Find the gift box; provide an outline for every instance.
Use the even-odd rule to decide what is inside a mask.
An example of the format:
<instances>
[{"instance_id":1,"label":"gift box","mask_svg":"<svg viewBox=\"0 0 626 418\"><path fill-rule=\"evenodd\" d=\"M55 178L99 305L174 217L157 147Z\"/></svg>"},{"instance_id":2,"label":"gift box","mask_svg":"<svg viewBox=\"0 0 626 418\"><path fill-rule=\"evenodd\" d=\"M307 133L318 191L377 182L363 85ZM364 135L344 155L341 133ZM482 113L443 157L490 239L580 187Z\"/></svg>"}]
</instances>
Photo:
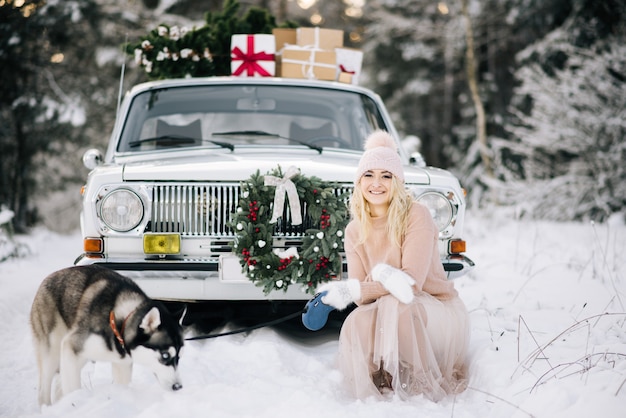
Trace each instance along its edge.
<instances>
[{"instance_id":1,"label":"gift box","mask_svg":"<svg viewBox=\"0 0 626 418\"><path fill-rule=\"evenodd\" d=\"M338 77L338 81L343 83L350 84L358 84L354 82L353 81L353 74L344 72L340 72Z\"/></svg>"},{"instance_id":2,"label":"gift box","mask_svg":"<svg viewBox=\"0 0 626 418\"><path fill-rule=\"evenodd\" d=\"M297 32L295 28L276 28L271 31L275 38L275 75L279 77L282 76L282 53L283 49L287 46L291 46L296 44Z\"/></svg>"},{"instance_id":3,"label":"gift box","mask_svg":"<svg viewBox=\"0 0 626 418\"><path fill-rule=\"evenodd\" d=\"M297 41L297 32L295 28L275 28L271 31L275 39L275 50L278 54L285 46L290 45L296 45Z\"/></svg>"},{"instance_id":4,"label":"gift box","mask_svg":"<svg viewBox=\"0 0 626 418\"><path fill-rule=\"evenodd\" d=\"M249 77L267 77L275 75L275 39L274 35L266 34L238 34L231 37L231 74L236 76Z\"/></svg>"},{"instance_id":5,"label":"gift box","mask_svg":"<svg viewBox=\"0 0 626 418\"><path fill-rule=\"evenodd\" d=\"M338 81L350 84L358 84L359 76L361 72L363 57L363 53L361 50L350 48L335 48L336 56L336 61L339 73Z\"/></svg>"},{"instance_id":6,"label":"gift box","mask_svg":"<svg viewBox=\"0 0 626 418\"><path fill-rule=\"evenodd\" d=\"M343 45L344 32L342 30L330 29L322 29L318 27L313 28L297 28L297 45L301 46L312 47L317 49L328 50L332 51L336 48L344 46Z\"/></svg>"},{"instance_id":7,"label":"gift box","mask_svg":"<svg viewBox=\"0 0 626 418\"><path fill-rule=\"evenodd\" d=\"M282 76L292 78L301 78L323 80L336 80L337 76L336 55L335 51L327 51L288 46L283 49L282 56Z\"/></svg>"}]
</instances>

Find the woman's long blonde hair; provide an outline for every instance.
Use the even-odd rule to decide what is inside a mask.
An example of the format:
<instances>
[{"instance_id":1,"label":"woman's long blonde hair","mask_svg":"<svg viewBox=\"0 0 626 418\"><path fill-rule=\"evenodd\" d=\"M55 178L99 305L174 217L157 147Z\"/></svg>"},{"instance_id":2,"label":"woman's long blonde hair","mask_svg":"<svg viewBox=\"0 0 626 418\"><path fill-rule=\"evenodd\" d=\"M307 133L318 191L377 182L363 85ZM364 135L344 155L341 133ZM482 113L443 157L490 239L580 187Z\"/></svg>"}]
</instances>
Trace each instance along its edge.
<instances>
[{"instance_id":1,"label":"woman's long blonde hair","mask_svg":"<svg viewBox=\"0 0 626 418\"><path fill-rule=\"evenodd\" d=\"M403 241L403 237L406 230L411 206L414 201L402 182L393 175L390 192L391 196L388 211L387 234L391 242L400 248ZM371 217L368 203L359 187L360 179L355 186L350 201L350 210L353 219L358 221L360 227L358 244L363 244L367 239L371 230Z\"/></svg>"}]
</instances>

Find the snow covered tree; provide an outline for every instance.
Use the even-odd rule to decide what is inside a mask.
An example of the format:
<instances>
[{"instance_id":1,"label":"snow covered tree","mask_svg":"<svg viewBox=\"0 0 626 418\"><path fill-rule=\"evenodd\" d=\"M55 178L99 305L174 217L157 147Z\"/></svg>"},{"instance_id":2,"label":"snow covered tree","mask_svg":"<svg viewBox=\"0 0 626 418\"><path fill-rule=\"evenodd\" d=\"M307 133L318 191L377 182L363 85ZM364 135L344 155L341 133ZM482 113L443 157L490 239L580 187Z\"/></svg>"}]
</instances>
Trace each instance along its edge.
<instances>
[{"instance_id":1,"label":"snow covered tree","mask_svg":"<svg viewBox=\"0 0 626 418\"><path fill-rule=\"evenodd\" d=\"M20 232L37 221L37 210L32 200L37 191L64 187L63 176L54 177L55 169L47 173L41 189L37 189L38 180L37 176L43 166L50 168L48 156L64 153L64 148L80 142L79 132L75 132L72 126L84 122L84 113L80 108L81 92L80 88L68 89L69 84L75 83L84 89L90 83L85 81L84 60L94 56L90 54L94 47L87 44L93 37L92 21L85 19L94 9L91 1L49 2L38 0L0 2L0 77L3 81L0 86L0 204L6 205L15 215L12 220L16 231ZM80 54L72 55L62 53L69 44ZM67 175L74 176L77 172L65 170Z\"/></svg>"},{"instance_id":2,"label":"snow covered tree","mask_svg":"<svg viewBox=\"0 0 626 418\"><path fill-rule=\"evenodd\" d=\"M458 19L454 19L438 10L437 2L422 0L413 1L403 0L394 1L381 0L367 3L363 19L366 30L363 36L364 64L364 75L362 83L376 90L387 103L398 129L407 134L416 134L421 138L423 146L422 151L428 163L434 165L446 165L441 151L450 138L450 130L455 118L452 105L457 75L464 68L458 58L462 51L463 30Z\"/></svg>"},{"instance_id":3,"label":"snow covered tree","mask_svg":"<svg viewBox=\"0 0 626 418\"><path fill-rule=\"evenodd\" d=\"M510 123L511 116L509 109L514 89L518 82L515 76L515 70L519 64L515 60L517 52L540 40L554 29L560 27L572 11L571 0L487 0L479 3L472 2L470 8L476 40L476 54L478 58L479 91L485 107L487 130L487 150L474 140L475 130L468 123L475 115L474 110L465 105L469 100L469 96L462 88L458 93L458 99L454 104L458 109L460 116L451 129L453 133L451 144L445 148L445 154L450 160L453 167L470 193L470 203L478 205L480 201L490 196L487 184L491 182L494 173L486 173L482 158L486 151L493 160L492 166L498 163L498 159L494 156L493 142L509 136L505 126Z\"/></svg>"},{"instance_id":4,"label":"snow covered tree","mask_svg":"<svg viewBox=\"0 0 626 418\"><path fill-rule=\"evenodd\" d=\"M473 170L481 164L479 154L472 145L476 142L476 112L468 85L466 69L466 52L467 42L461 0L435 2L427 0L378 0L367 3L363 19L366 30L364 34L365 70L369 78L364 78L364 83L378 91L387 103L399 129L406 134L415 134L422 139L422 152L428 164L450 168L472 185L479 178ZM478 92L485 108L488 137L501 133L512 90L514 57L516 53L560 24L569 9L569 0L469 0L467 4L475 42L476 70Z\"/></svg>"},{"instance_id":5,"label":"snow covered tree","mask_svg":"<svg viewBox=\"0 0 626 418\"><path fill-rule=\"evenodd\" d=\"M626 211L626 87L626 5L617 0L577 1L575 11L565 24L541 41L527 48L518 55L519 65L516 76L521 82L515 93L511 110L515 118L506 126L514 139L496 141L500 181L491 185L497 196L498 202L517 205L520 215L559 220L586 219L603 220L612 214Z\"/></svg>"}]
</instances>

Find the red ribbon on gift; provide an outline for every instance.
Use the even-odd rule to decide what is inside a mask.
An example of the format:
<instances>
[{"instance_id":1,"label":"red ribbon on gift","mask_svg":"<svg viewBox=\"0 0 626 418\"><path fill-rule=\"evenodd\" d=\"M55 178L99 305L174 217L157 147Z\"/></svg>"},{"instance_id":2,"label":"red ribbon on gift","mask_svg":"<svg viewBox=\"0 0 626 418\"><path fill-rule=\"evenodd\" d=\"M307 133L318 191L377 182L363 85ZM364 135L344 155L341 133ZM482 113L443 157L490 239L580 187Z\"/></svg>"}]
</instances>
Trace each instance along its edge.
<instances>
[{"instance_id":1,"label":"red ribbon on gift","mask_svg":"<svg viewBox=\"0 0 626 418\"><path fill-rule=\"evenodd\" d=\"M339 67L340 67L340 71L344 73L352 74L356 74L356 72L354 71L350 71L345 68L344 65L340 64Z\"/></svg>"},{"instance_id":2,"label":"red ribbon on gift","mask_svg":"<svg viewBox=\"0 0 626 418\"><path fill-rule=\"evenodd\" d=\"M241 51L238 47L233 48L232 53L233 57L232 58L233 61L244 61L233 73L233 75L241 75L245 69L248 76L253 76L255 72L262 76L271 76L271 74L262 67L257 61L274 61L274 54L269 54L265 52L254 52L254 35L248 35L247 40L247 52L245 53Z\"/></svg>"}]
</instances>

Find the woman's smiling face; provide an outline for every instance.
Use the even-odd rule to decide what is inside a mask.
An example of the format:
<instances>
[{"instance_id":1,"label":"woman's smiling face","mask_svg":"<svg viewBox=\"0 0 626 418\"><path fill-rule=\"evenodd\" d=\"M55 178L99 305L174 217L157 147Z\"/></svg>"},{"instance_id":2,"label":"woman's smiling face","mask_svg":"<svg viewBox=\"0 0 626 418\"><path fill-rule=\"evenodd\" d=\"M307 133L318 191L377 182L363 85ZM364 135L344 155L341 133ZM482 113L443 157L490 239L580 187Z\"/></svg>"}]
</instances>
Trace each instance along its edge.
<instances>
[{"instance_id":1,"label":"woman's smiling face","mask_svg":"<svg viewBox=\"0 0 626 418\"><path fill-rule=\"evenodd\" d=\"M362 193L366 201L369 203L371 212L376 207L386 210L389 205L391 197L391 191L393 175L389 171L376 169L366 171L361 178L359 185ZM383 213L377 213L378 216Z\"/></svg>"}]
</instances>

